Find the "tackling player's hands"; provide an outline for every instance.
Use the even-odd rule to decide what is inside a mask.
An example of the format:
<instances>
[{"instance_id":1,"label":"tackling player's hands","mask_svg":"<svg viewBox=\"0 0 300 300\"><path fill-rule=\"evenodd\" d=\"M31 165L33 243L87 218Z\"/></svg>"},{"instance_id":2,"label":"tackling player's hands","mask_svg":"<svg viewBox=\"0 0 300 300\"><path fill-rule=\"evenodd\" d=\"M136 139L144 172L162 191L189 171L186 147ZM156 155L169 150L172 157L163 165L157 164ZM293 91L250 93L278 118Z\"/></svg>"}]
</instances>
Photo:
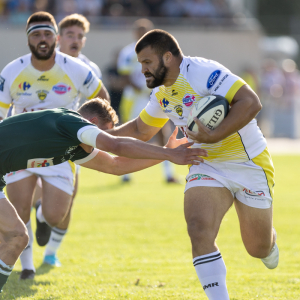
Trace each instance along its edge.
<instances>
[{"instance_id":1,"label":"tackling player's hands","mask_svg":"<svg viewBox=\"0 0 300 300\"><path fill-rule=\"evenodd\" d=\"M178 131L178 127L175 127L174 131L173 132L169 138L167 144L166 143L165 147L170 148L175 148L183 144L188 142L187 138L183 137L185 138L178 139L176 138L177 136Z\"/></svg>"},{"instance_id":2,"label":"tackling player's hands","mask_svg":"<svg viewBox=\"0 0 300 300\"><path fill-rule=\"evenodd\" d=\"M187 128L186 131L187 134L190 139L197 143L215 143L218 141L215 136L215 130L211 130L204 126L198 118L194 118L193 120L194 120L198 127L198 131L197 132L191 131Z\"/></svg>"},{"instance_id":3,"label":"tackling player's hands","mask_svg":"<svg viewBox=\"0 0 300 300\"><path fill-rule=\"evenodd\" d=\"M195 143L191 142L190 143L186 143L181 145L176 148L172 149L170 149L172 152L169 160L174 163L181 165L187 165L185 164L194 165L198 165L201 163L199 162L204 162L203 158L202 158L198 156L202 156L207 157L207 151L203 149L199 148L189 148Z\"/></svg>"}]
</instances>

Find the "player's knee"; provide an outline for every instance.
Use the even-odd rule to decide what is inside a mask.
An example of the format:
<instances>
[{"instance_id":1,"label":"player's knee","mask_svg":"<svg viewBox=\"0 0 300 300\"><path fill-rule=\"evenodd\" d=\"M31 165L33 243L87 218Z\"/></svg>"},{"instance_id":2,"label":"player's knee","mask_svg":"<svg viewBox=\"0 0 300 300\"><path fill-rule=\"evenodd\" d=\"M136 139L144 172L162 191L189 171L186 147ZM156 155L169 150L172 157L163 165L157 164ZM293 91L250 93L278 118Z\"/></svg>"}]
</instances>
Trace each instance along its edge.
<instances>
[{"instance_id":1,"label":"player's knee","mask_svg":"<svg viewBox=\"0 0 300 300\"><path fill-rule=\"evenodd\" d=\"M253 242L248 245L245 245L247 251L250 256L257 258L264 258L268 256L271 250L271 244L263 241L259 241L257 242Z\"/></svg>"},{"instance_id":2,"label":"player's knee","mask_svg":"<svg viewBox=\"0 0 300 300\"><path fill-rule=\"evenodd\" d=\"M11 250L12 254L14 253L18 255L22 252L27 245L29 241L29 238L27 230L25 225L20 221L18 221L16 225L12 228L4 233L4 240L7 245Z\"/></svg>"},{"instance_id":3,"label":"player's knee","mask_svg":"<svg viewBox=\"0 0 300 300\"><path fill-rule=\"evenodd\" d=\"M201 243L214 242L215 238L213 227L211 223L204 219L192 218L187 223L188 234L189 234L192 244L197 243Z\"/></svg>"},{"instance_id":4,"label":"player's knee","mask_svg":"<svg viewBox=\"0 0 300 300\"><path fill-rule=\"evenodd\" d=\"M67 212L63 211L56 210L56 211L43 212L44 217L46 221L51 227L55 227L56 226L60 223L61 223L64 218Z\"/></svg>"}]
</instances>

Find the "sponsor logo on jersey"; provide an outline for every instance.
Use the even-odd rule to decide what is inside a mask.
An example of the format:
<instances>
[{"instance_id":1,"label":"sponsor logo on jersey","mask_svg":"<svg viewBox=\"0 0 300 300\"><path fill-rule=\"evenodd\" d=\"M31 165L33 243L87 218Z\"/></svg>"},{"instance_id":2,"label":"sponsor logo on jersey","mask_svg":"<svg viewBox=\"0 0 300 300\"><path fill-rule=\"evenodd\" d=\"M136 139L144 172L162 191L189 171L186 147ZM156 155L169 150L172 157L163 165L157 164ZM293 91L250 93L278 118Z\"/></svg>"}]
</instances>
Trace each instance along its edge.
<instances>
[{"instance_id":1,"label":"sponsor logo on jersey","mask_svg":"<svg viewBox=\"0 0 300 300\"><path fill-rule=\"evenodd\" d=\"M163 98L163 99L159 101L160 105L165 108L168 106L169 102L167 99Z\"/></svg>"},{"instance_id":2,"label":"sponsor logo on jersey","mask_svg":"<svg viewBox=\"0 0 300 300\"><path fill-rule=\"evenodd\" d=\"M186 94L185 95L182 100L184 105L187 107L190 107L194 103L196 99L194 95L188 93Z\"/></svg>"},{"instance_id":3,"label":"sponsor logo on jersey","mask_svg":"<svg viewBox=\"0 0 300 300\"><path fill-rule=\"evenodd\" d=\"M45 167L52 166L54 165L53 160L53 158L37 158L33 159L29 159L27 162L27 168L34 168Z\"/></svg>"},{"instance_id":4,"label":"sponsor logo on jersey","mask_svg":"<svg viewBox=\"0 0 300 300\"><path fill-rule=\"evenodd\" d=\"M17 96L30 96L33 94L31 93L24 92L22 93L17 93Z\"/></svg>"},{"instance_id":5,"label":"sponsor logo on jersey","mask_svg":"<svg viewBox=\"0 0 300 300\"><path fill-rule=\"evenodd\" d=\"M84 85L88 84L92 79L93 77L92 72L90 71L87 76L84 82Z\"/></svg>"},{"instance_id":6,"label":"sponsor logo on jersey","mask_svg":"<svg viewBox=\"0 0 300 300\"><path fill-rule=\"evenodd\" d=\"M173 111L171 110L166 109L162 111L165 113L171 113Z\"/></svg>"},{"instance_id":7,"label":"sponsor logo on jersey","mask_svg":"<svg viewBox=\"0 0 300 300\"><path fill-rule=\"evenodd\" d=\"M49 92L45 90L39 90L35 93L37 93L38 97L41 101L44 101L46 99L47 95Z\"/></svg>"},{"instance_id":8,"label":"sponsor logo on jersey","mask_svg":"<svg viewBox=\"0 0 300 300\"><path fill-rule=\"evenodd\" d=\"M79 146L71 146L66 150L65 154L69 154L77 148Z\"/></svg>"},{"instance_id":9,"label":"sponsor logo on jersey","mask_svg":"<svg viewBox=\"0 0 300 300\"><path fill-rule=\"evenodd\" d=\"M207 83L207 88L209 89L215 84L221 73L221 71L219 70L215 70L209 77Z\"/></svg>"},{"instance_id":10,"label":"sponsor logo on jersey","mask_svg":"<svg viewBox=\"0 0 300 300\"><path fill-rule=\"evenodd\" d=\"M3 91L4 90L4 86L5 80L1 75L0 78L0 91Z\"/></svg>"},{"instance_id":11,"label":"sponsor logo on jersey","mask_svg":"<svg viewBox=\"0 0 300 300\"><path fill-rule=\"evenodd\" d=\"M56 94L61 95L62 95L70 91L71 90L71 86L68 86L62 83L59 83L55 85L55 87L54 85L52 89Z\"/></svg>"},{"instance_id":12,"label":"sponsor logo on jersey","mask_svg":"<svg viewBox=\"0 0 300 300\"><path fill-rule=\"evenodd\" d=\"M190 182L198 180L215 180L215 179L207 175L201 174L193 174L195 175L191 175L188 179L188 182Z\"/></svg>"},{"instance_id":13,"label":"sponsor logo on jersey","mask_svg":"<svg viewBox=\"0 0 300 300\"><path fill-rule=\"evenodd\" d=\"M183 113L183 106L181 105L177 105L175 106L174 107L174 108L177 114L181 117L182 117Z\"/></svg>"},{"instance_id":14,"label":"sponsor logo on jersey","mask_svg":"<svg viewBox=\"0 0 300 300\"><path fill-rule=\"evenodd\" d=\"M261 196L265 196L265 193L262 191L254 191L254 192L248 189L244 188L243 191L246 195L253 197Z\"/></svg>"},{"instance_id":15,"label":"sponsor logo on jersey","mask_svg":"<svg viewBox=\"0 0 300 300\"><path fill-rule=\"evenodd\" d=\"M36 80L41 81L49 81L49 78L45 78L47 77L44 75L42 75Z\"/></svg>"},{"instance_id":16,"label":"sponsor logo on jersey","mask_svg":"<svg viewBox=\"0 0 300 300\"><path fill-rule=\"evenodd\" d=\"M178 95L178 91L177 93L173 88L172 92L172 96Z\"/></svg>"},{"instance_id":17,"label":"sponsor logo on jersey","mask_svg":"<svg viewBox=\"0 0 300 300\"><path fill-rule=\"evenodd\" d=\"M220 81L218 85L214 90L215 93L223 83L225 79L230 75L226 74Z\"/></svg>"},{"instance_id":18,"label":"sponsor logo on jersey","mask_svg":"<svg viewBox=\"0 0 300 300\"><path fill-rule=\"evenodd\" d=\"M203 286L203 289L206 290L207 288L216 287L214 286L219 286L218 282L213 282L215 283L211 283Z\"/></svg>"},{"instance_id":19,"label":"sponsor logo on jersey","mask_svg":"<svg viewBox=\"0 0 300 300\"><path fill-rule=\"evenodd\" d=\"M25 81L25 82L20 83L18 87L22 90L26 91L27 90L31 87L30 83L29 83Z\"/></svg>"}]
</instances>

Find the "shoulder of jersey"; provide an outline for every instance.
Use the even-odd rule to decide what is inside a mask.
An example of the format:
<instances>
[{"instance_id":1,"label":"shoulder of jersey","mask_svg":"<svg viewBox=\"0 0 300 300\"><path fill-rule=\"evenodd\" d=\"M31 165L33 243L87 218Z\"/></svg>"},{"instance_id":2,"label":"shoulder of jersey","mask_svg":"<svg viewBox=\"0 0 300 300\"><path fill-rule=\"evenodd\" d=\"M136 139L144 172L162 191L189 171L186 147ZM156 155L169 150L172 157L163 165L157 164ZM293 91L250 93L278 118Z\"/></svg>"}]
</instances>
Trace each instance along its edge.
<instances>
[{"instance_id":1,"label":"shoulder of jersey","mask_svg":"<svg viewBox=\"0 0 300 300\"><path fill-rule=\"evenodd\" d=\"M29 53L14 60L5 66L1 73L5 75L4 73L6 73L11 77L13 77L13 74L16 73L20 73L24 68L30 64L31 60L31 53Z\"/></svg>"},{"instance_id":2,"label":"shoulder of jersey","mask_svg":"<svg viewBox=\"0 0 300 300\"><path fill-rule=\"evenodd\" d=\"M209 89L209 78L214 76L218 77L222 72L230 72L229 70L219 63L213 60L206 59L201 57L184 57L181 66L181 72L184 77L190 82L192 86L196 85L202 90Z\"/></svg>"},{"instance_id":3,"label":"shoulder of jersey","mask_svg":"<svg viewBox=\"0 0 300 300\"><path fill-rule=\"evenodd\" d=\"M84 54L80 53L78 57L80 60L90 67L99 78L101 77L101 71L97 64L93 62L87 57Z\"/></svg>"},{"instance_id":4,"label":"shoulder of jersey","mask_svg":"<svg viewBox=\"0 0 300 300\"><path fill-rule=\"evenodd\" d=\"M77 58L75 58L59 51L57 51L56 54L56 62L60 64L59 65L63 66L64 65L66 66L71 65L76 66L78 67L79 65L85 67L83 68L87 68L87 66L84 62Z\"/></svg>"}]
</instances>

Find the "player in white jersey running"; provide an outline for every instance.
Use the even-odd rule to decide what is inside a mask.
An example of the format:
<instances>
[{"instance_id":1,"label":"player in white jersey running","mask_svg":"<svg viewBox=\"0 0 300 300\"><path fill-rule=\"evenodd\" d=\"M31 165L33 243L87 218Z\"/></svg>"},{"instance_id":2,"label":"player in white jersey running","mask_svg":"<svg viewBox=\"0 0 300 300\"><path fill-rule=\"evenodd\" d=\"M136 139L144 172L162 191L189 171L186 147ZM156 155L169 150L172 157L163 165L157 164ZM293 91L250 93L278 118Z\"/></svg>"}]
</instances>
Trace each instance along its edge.
<instances>
[{"instance_id":1,"label":"player in white jersey running","mask_svg":"<svg viewBox=\"0 0 300 300\"><path fill-rule=\"evenodd\" d=\"M209 300L229 300L226 284L226 267L215 241L223 218L233 203L239 218L242 239L246 249L251 256L261 259L269 269L277 267L279 255L276 239L276 233L272 226L272 205L274 182L274 168L267 147L266 141L256 123L255 117L262 107L258 97L244 81L217 62L198 57L188 57L184 56L175 38L164 30L152 30L144 35L137 43L135 48L148 87L153 89L149 102L138 118L110 131L114 135L132 136L145 141L153 137L169 119L197 144L193 145L208 150L208 155L200 165L190 167L185 190L184 210L188 231L192 245L193 263L199 279ZM187 117L194 104L202 98L212 94L224 96L232 107L227 116L215 130L209 130L195 117L199 130L196 134L187 129Z\"/></svg>"},{"instance_id":2,"label":"player in white jersey running","mask_svg":"<svg viewBox=\"0 0 300 300\"><path fill-rule=\"evenodd\" d=\"M55 51L57 36L57 25L52 15L45 12L38 12L29 17L26 28L28 39L28 43L31 53L21 57L8 64L1 72L0 99L0 117L4 118L10 105L14 104L14 114L51 108L64 107L76 110L80 93L90 99L98 96L109 99L107 90L91 69L84 63L68 55ZM43 178L43 199L44 207L43 212L48 224L55 229L68 213L72 197L74 186L75 165L71 162L64 162L63 164L39 171L27 169L9 173L6 177L8 196L27 228L30 238L29 244L20 257L22 265L21 279L33 278L35 273L32 257L32 245L33 239L30 220L30 212L28 205L32 200L38 176ZM40 233L43 228L48 234L48 240L51 230L47 225L38 227L36 232L37 242L41 245L45 245L45 241ZM57 235L61 237L65 232L57 228Z\"/></svg>"},{"instance_id":3,"label":"player in white jersey running","mask_svg":"<svg viewBox=\"0 0 300 300\"><path fill-rule=\"evenodd\" d=\"M153 24L150 20L142 18L134 22L133 31L136 41L124 47L119 54L117 66L118 68L118 73L126 79L127 84L123 91L120 106L120 115L123 123L135 119L146 105L149 100L149 96L151 91L147 86L143 75L141 72L141 66L137 60L137 56L135 52L135 45L137 40L139 40L145 33L154 28ZM166 182L171 183L177 182L174 175L174 170L173 166L169 161L165 161L162 165L165 179ZM164 144L166 139L166 135L170 135L171 131L170 124L168 124L157 134L157 139L160 145ZM123 177L123 181L129 181L131 177L127 174Z\"/></svg>"},{"instance_id":4,"label":"player in white jersey running","mask_svg":"<svg viewBox=\"0 0 300 300\"><path fill-rule=\"evenodd\" d=\"M89 31L90 24L86 18L83 15L75 14L64 17L59 23L58 28L59 33L57 37L59 45L58 51L79 59L91 68L99 79L102 79L102 75L98 66L81 53L82 48L85 46L86 40L86 35ZM54 266L61 266L57 254L69 226L71 215L71 211L74 199L77 193L79 178L79 166L76 166L76 171L73 195L72 196L72 201L67 215L61 223L52 229L50 237L45 249L44 259L43 262ZM80 102L84 102L86 98L81 96ZM36 205L41 212L43 206ZM38 186L37 190L41 190Z\"/></svg>"}]
</instances>

